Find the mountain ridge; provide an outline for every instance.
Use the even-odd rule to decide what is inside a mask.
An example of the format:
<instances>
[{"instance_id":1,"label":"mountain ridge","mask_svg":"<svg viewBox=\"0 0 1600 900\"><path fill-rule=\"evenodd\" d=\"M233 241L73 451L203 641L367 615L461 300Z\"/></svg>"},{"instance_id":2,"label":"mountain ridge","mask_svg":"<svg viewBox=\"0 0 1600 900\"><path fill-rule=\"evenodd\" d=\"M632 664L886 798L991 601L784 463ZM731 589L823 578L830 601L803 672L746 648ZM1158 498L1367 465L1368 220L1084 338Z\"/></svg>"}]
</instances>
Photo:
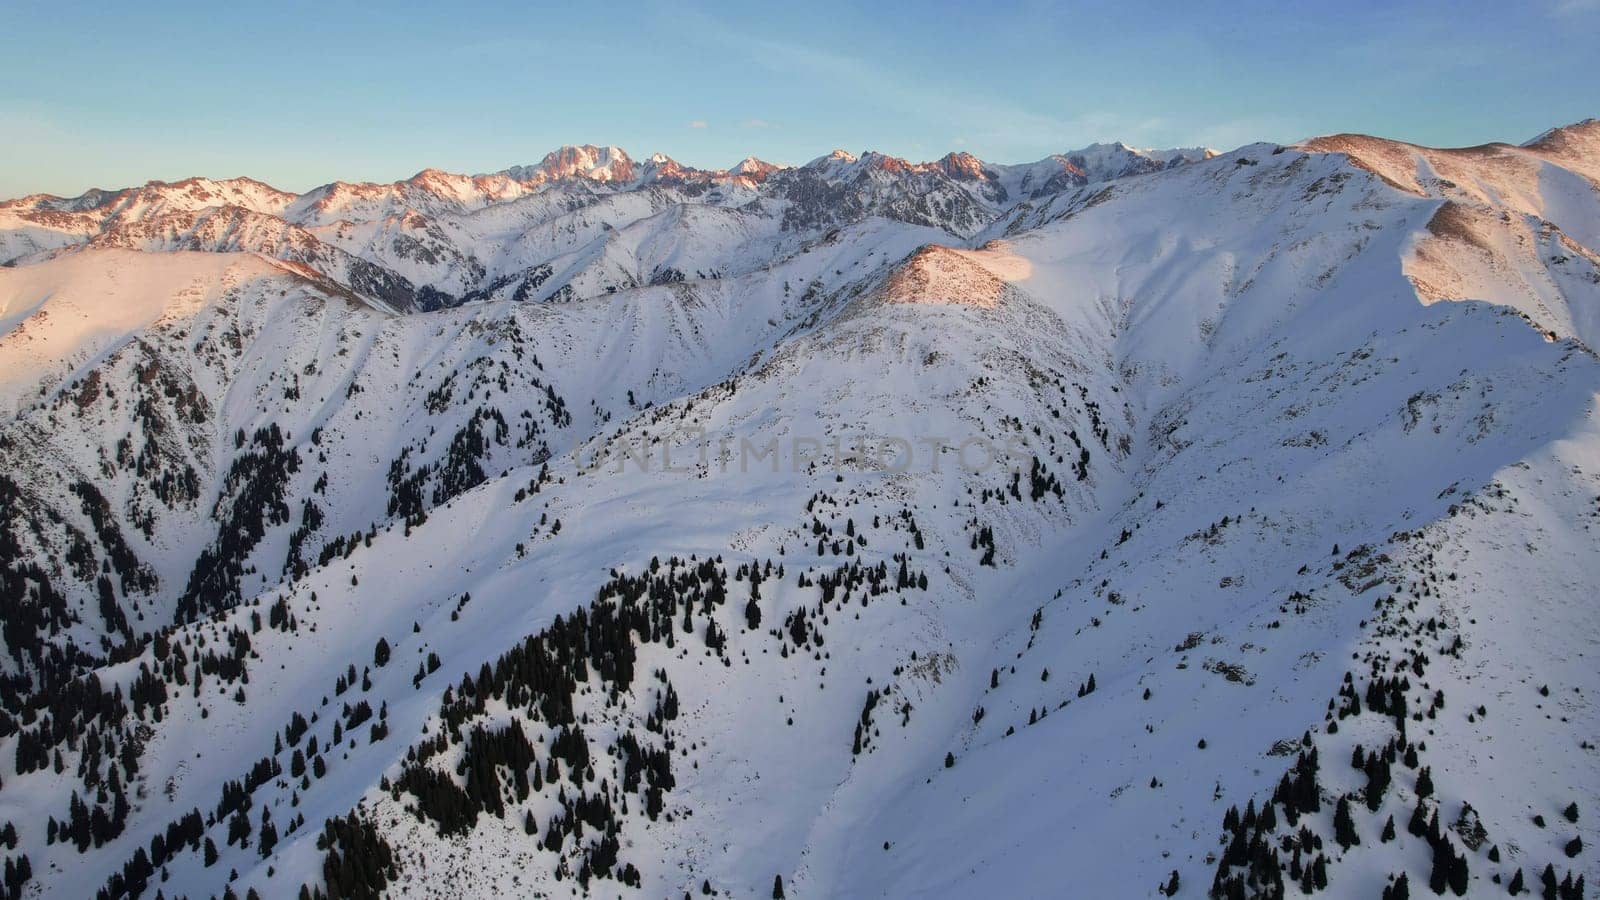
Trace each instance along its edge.
<instances>
[{"instance_id":1,"label":"mountain ridge","mask_svg":"<svg viewBox=\"0 0 1600 900\"><path fill-rule=\"evenodd\" d=\"M336 187L369 189L432 181L439 178L491 181L499 177L538 184L573 178L599 182L635 183L634 168L647 163L671 167L675 177L711 178L750 174L740 167L769 171L791 167L750 156L725 169L702 169L683 165L659 152L640 162L615 145L583 145L564 145L551 151L537 164L513 166L493 172L470 175L426 167L410 177L391 182L330 182L310 188L302 194L283 191L249 176L222 178L191 177L172 182L153 180L136 187L114 189L92 188L74 197L37 193L0 201L0 208L17 208L30 203L41 206L74 205L87 202L97 206L105 198L146 189L187 186L192 184L231 187L242 185L256 186L287 197L307 197ZM1187 155L1216 155L1216 151L1207 149L1161 150L1135 148L1121 142L1092 144L1081 149L1052 155L1033 163L989 164L964 151L953 151L939 160L919 163L870 150L862 154L898 167L922 170L957 157L976 161L977 165L1010 168L1032 165L1075 154L1080 156L1109 150L1159 160L1164 164ZM833 151L855 161L857 157L841 150ZM806 166L829 158L824 156Z\"/></svg>"},{"instance_id":2,"label":"mountain ridge","mask_svg":"<svg viewBox=\"0 0 1600 900\"><path fill-rule=\"evenodd\" d=\"M47 207L88 203L97 205L105 199L146 188L179 187L192 184L225 186L248 185L289 197L304 197L335 186L363 188L386 187L440 176L469 180L492 179L503 176L514 181L544 182L569 178L626 183L632 180L633 158L616 145L567 144L550 151L538 164L513 166L493 172L469 175L428 167L410 177L392 182L331 182L310 188L302 194L284 191L246 175L223 178L190 177L171 182L152 180L138 186L112 189L93 187L73 197L38 192L0 201L0 210L30 204ZM1219 156L1218 150L1200 147L1166 149L1138 148L1120 141L1093 143L1080 149L1052 154L1033 162L993 163L982 160L965 151L952 151L935 161L914 163L908 159L868 150L861 154L905 168L926 168L960 158L964 165L1008 169L1035 166L1057 159L1087 159L1092 156L1109 154L1147 158L1157 167ZM1590 118L1551 128L1517 146L1495 142L1460 148L1428 148L1443 152L1504 146L1535 150L1540 143L1572 138L1593 139L1593 132L1600 127L1600 119ZM792 168L784 164L772 164L751 156L725 169L702 169L681 164L659 152L646 159L671 167L685 176L708 177L744 174L739 167L748 163L760 168ZM1415 147L1423 146L1356 133L1337 133L1304 139L1291 146L1316 148L1334 140L1363 138ZM840 149L804 164L810 167L841 155L854 162L858 157ZM593 156L595 165L586 168L579 163Z\"/></svg>"}]
</instances>

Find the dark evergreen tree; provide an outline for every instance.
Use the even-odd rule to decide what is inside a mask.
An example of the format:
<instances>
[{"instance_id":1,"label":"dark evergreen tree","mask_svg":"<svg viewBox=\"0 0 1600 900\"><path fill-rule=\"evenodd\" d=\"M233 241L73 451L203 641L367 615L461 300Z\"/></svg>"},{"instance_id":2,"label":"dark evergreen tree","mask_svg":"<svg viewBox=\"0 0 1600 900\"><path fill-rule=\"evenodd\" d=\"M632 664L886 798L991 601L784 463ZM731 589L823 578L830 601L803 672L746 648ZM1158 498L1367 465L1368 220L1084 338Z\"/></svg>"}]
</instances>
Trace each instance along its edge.
<instances>
[{"instance_id":1,"label":"dark evergreen tree","mask_svg":"<svg viewBox=\"0 0 1600 900\"><path fill-rule=\"evenodd\" d=\"M1470 876L1468 861L1464 853L1455 853L1452 848L1447 876L1450 889L1456 896L1465 896L1468 889Z\"/></svg>"},{"instance_id":2,"label":"dark evergreen tree","mask_svg":"<svg viewBox=\"0 0 1600 900\"><path fill-rule=\"evenodd\" d=\"M1417 837L1426 836L1428 828L1428 811L1425 803L1420 797L1417 802L1412 815L1408 823L1408 833Z\"/></svg>"},{"instance_id":3,"label":"dark evergreen tree","mask_svg":"<svg viewBox=\"0 0 1600 900\"><path fill-rule=\"evenodd\" d=\"M1449 886L1451 873L1454 866L1454 853L1447 839L1441 838L1430 841L1432 845L1432 860L1429 884L1431 890L1436 894L1443 895Z\"/></svg>"},{"instance_id":4,"label":"dark evergreen tree","mask_svg":"<svg viewBox=\"0 0 1600 900\"><path fill-rule=\"evenodd\" d=\"M1334 818L1335 839L1342 849L1348 850L1350 846L1359 844L1360 840L1352 818L1348 796L1341 796L1337 803Z\"/></svg>"}]
</instances>

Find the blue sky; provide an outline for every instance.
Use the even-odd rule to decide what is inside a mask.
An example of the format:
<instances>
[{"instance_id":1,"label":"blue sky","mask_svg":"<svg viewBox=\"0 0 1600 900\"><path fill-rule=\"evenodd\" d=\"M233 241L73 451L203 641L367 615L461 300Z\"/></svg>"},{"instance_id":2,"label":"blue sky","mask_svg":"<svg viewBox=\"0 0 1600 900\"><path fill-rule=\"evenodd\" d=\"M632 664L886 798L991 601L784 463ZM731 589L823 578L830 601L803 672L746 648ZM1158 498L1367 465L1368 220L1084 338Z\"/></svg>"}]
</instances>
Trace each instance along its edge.
<instances>
[{"instance_id":1,"label":"blue sky","mask_svg":"<svg viewBox=\"0 0 1600 900\"><path fill-rule=\"evenodd\" d=\"M1600 0L1521 0L1390 3L1190 0L1182 3L737 3L391 4L159 2L116 4L11 0L0 15L0 196L124 186L153 179L247 174L297 192L330 180L394 180L429 166L476 173L534 161L563 143L613 143L640 157L662 151L688 164L720 168L750 153L777 162L799 163L834 148L873 149L923 160L960 148L997 162L1019 162L1102 139L1152 146L1205 144L1226 149L1256 139L1286 142L1319 133L1359 130L1438 146L1525 140L1549 126L1600 115Z\"/></svg>"}]
</instances>

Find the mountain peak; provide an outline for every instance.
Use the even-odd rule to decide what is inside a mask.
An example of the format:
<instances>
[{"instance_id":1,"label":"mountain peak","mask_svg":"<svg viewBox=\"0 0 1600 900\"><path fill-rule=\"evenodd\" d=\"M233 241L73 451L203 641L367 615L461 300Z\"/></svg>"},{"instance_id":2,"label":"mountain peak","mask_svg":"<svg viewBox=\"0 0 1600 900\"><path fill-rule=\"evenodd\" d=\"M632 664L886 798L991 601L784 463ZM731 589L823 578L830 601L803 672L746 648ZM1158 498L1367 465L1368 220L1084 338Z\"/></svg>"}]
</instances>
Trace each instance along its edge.
<instances>
[{"instance_id":1,"label":"mountain peak","mask_svg":"<svg viewBox=\"0 0 1600 900\"><path fill-rule=\"evenodd\" d=\"M408 180L411 183L421 185L436 183L452 177L450 173L435 167L428 167L419 171Z\"/></svg>"},{"instance_id":2,"label":"mountain peak","mask_svg":"<svg viewBox=\"0 0 1600 900\"><path fill-rule=\"evenodd\" d=\"M762 160L754 156L747 156L729 170L730 174L761 177L777 170L781 167Z\"/></svg>"},{"instance_id":3,"label":"mountain peak","mask_svg":"<svg viewBox=\"0 0 1600 900\"><path fill-rule=\"evenodd\" d=\"M612 183L633 181L635 163L624 150L612 145L603 146L585 145L565 145L550 152L537 165L512 167L500 173L519 181L539 183L575 177L594 181Z\"/></svg>"},{"instance_id":4,"label":"mountain peak","mask_svg":"<svg viewBox=\"0 0 1600 900\"><path fill-rule=\"evenodd\" d=\"M615 146L598 147L594 145L571 146L567 145L548 153L539 166L554 178L577 176L599 181L627 181L632 179L633 162L626 152Z\"/></svg>"},{"instance_id":5,"label":"mountain peak","mask_svg":"<svg viewBox=\"0 0 1600 900\"><path fill-rule=\"evenodd\" d=\"M857 157L845 150L836 148L832 151L807 163L804 168L824 168L839 165L848 165L857 162Z\"/></svg>"},{"instance_id":6,"label":"mountain peak","mask_svg":"<svg viewBox=\"0 0 1600 900\"><path fill-rule=\"evenodd\" d=\"M699 170L684 166L667 155L657 152L634 167L634 177L641 183L667 180L666 181L680 180L698 175Z\"/></svg>"},{"instance_id":7,"label":"mountain peak","mask_svg":"<svg viewBox=\"0 0 1600 900\"><path fill-rule=\"evenodd\" d=\"M1576 122L1548 129L1520 146L1527 148L1535 148L1542 144L1575 135L1584 136L1600 134L1600 118L1590 117Z\"/></svg>"},{"instance_id":8,"label":"mountain peak","mask_svg":"<svg viewBox=\"0 0 1600 900\"><path fill-rule=\"evenodd\" d=\"M913 170L917 167L904 158L885 154L878 151L867 151L861 155L857 161L865 168L873 169L890 172L905 172Z\"/></svg>"},{"instance_id":9,"label":"mountain peak","mask_svg":"<svg viewBox=\"0 0 1600 900\"><path fill-rule=\"evenodd\" d=\"M947 176L957 180L977 180L983 178L985 169L983 161L972 154L964 151L950 152L938 161L937 165Z\"/></svg>"},{"instance_id":10,"label":"mountain peak","mask_svg":"<svg viewBox=\"0 0 1600 900\"><path fill-rule=\"evenodd\" d=\"M1596 162L1600 154L1600 118L1588 118L1581 121L1549 130L1523 145L1522 149L1535 153L1548 160L1555 161L1600 182L1600 162Z\"/></svg>"},{"instance_id":11,"label":"mountain peak","mask_svg":"<svg viewBox=\"0 0 1600 900\"><path fill-rule=\"evenodd\" d=\"M1134 147L1120 141L1110 143L1093 143L1081 149L1064 154L1065 158L1083 172L1090 182L1111 180L1205 160L1218 155L1215 150L1203 147L1160 149Z\"/></svg>"}]
</instances>

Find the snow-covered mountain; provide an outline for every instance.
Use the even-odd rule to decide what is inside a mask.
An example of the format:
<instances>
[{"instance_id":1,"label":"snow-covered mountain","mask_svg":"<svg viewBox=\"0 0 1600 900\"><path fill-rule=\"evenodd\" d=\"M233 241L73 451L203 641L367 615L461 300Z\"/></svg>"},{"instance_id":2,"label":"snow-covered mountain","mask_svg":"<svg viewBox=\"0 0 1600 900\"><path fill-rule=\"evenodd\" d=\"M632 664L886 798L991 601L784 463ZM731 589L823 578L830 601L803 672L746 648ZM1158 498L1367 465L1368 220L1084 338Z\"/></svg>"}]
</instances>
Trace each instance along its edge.
<instances>
[{"instance_id":1,"label":"snow-covered mountain","mask_svg":"<svg viewBox=\"0 0 1600 900\"><path fill-rule=\"evenodd\" d=\"M536 164L473 177L428 170L395 185L334 183L297 196L240 178L0 203L0 769L4 897L549 896L1278 896L1528 892L1587 897L1599 842L1600 434L1600 122L1588 120L1526 142L1444 151L1352 134L1217 153L1099 145L1012 167L957 153L929 163L839 151L791 168L749 159L715 172L595 146L561 148Z\"/></svg>"},{"instance_id":2,"label":"snow-covered mountain","mask_svg":"<svg viewBox=\"0 0 1600 900\"><path fill-rule=\"evenodd\" d=\"M735 231L770 236L759 250L698 235L705 258L674 260L673 272L722 272L731 257L765 265L774 253L797 248L824 230L876 215L968 236L1015 201L1204 157L1188 151L1142 151L1098 145L1071 155L1093 169L1092 174L1060 155L1026 166L989 166L969 154L952 154L932 163L915 163L871 151L859 158L840 150L800 168L781 167L750 157L723 171L688 168L661 154L637 162L619 147L563 146L536 164L473 177L429 169L393 185L335 182L296 196L244 178L218 182L198 179L113 192L94 190L74 199L40 195L0 203L0 264L17 265L96 245L140 246L144 249L247 250L307 264L363 296L404 311L428 310L490 296L511 284L526 299L564 299L648 282L662 261L634 260L618 269L590 266L607 252L607 232L671 208L713 209L742 224ZM567 272L551 272L525 289L529 273L559 256L538 236L560 234L563 247L576 253Z\"/></svg>"}]
</instances>

